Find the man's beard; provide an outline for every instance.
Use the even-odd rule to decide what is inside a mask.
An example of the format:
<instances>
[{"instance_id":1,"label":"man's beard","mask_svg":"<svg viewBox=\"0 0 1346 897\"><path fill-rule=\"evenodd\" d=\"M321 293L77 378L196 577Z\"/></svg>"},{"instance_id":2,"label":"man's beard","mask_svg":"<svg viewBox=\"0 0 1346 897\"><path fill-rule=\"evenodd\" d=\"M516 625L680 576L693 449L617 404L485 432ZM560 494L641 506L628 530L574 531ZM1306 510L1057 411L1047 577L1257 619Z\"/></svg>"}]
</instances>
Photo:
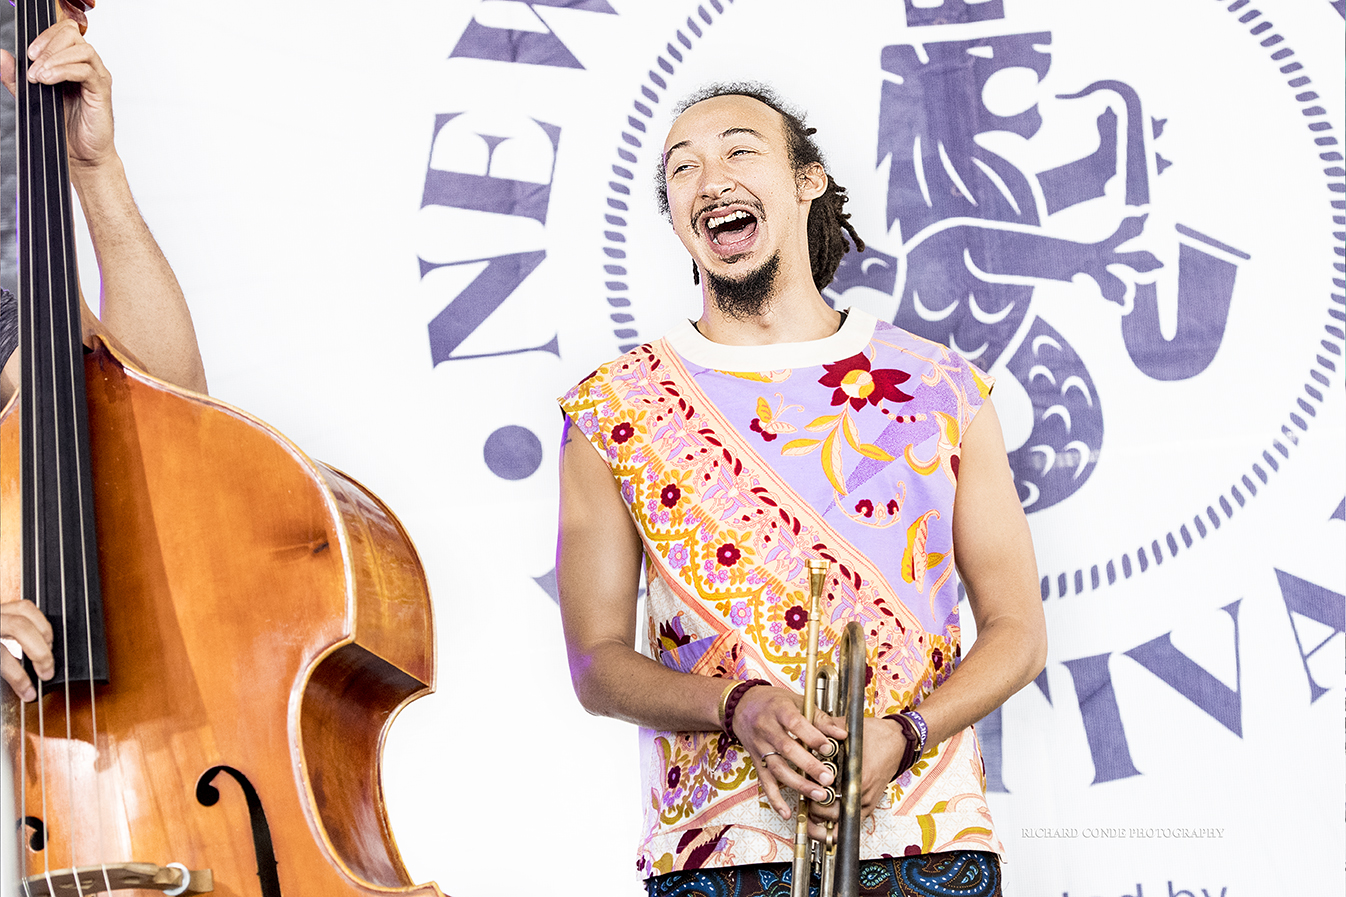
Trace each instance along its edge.
<instances>
[{"instance_id":1,"label":"man's beard","mask_svg":"<svg viewBox=\"0 0 1346 897\"><path fill-rule=\"evenodd\" d=\"M780 256L778 251L759 267L738 279L733 279L713 273L706 272L708 290L717 308L723 313L738 320L743 320L761 315L767 306L774 291L780 264Z\"/></svg>"}]
</instances>

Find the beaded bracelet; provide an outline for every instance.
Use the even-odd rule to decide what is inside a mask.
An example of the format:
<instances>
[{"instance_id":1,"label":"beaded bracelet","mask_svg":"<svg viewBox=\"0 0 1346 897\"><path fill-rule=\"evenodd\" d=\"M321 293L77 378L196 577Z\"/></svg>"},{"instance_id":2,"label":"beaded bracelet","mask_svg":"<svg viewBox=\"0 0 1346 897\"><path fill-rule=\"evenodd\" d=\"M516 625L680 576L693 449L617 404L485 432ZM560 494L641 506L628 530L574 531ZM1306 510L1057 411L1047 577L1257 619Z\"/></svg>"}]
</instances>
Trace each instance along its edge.
<instances>
[{"instance_id":1,"label":"beaded bracelet","mask_svg":"<svg viewBox=\"0 0 1346 897\"><path fill-rule=\"evenodd\" d=\"M738 704L749 689L759 685L769 685L769 681L762 679L753 679L740 682L727 692L724 702L724 707L722 717L722 727L725 733L734 741L738 741L733 726L734 715Z\"/></svg>"}]
</instances>

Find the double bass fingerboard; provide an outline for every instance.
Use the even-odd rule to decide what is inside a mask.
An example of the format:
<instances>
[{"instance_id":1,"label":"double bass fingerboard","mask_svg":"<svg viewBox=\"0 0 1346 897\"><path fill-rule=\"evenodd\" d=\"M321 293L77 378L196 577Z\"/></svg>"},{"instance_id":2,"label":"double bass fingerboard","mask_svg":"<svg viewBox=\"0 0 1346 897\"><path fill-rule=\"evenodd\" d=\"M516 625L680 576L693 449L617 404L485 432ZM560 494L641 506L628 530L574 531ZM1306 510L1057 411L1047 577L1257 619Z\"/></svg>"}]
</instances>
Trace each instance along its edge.
<instances>
[{"instance_id":1,"label":"double bass fingerboard","mask_svg":"<svg viewBox=\"0 0 1346 897\"><path fill-rule=\"evenodd\" d=\"M55 20L50 0L18 0L16 7L18 226L21 450L23 570L23 597L36 603L51 621L55 632L56 678L40 685L45 690L66 682L106 682L108 674L95 530L77 264L73 225L62 88L28 83L26 47Z\"/></svg>"}]
</instances>

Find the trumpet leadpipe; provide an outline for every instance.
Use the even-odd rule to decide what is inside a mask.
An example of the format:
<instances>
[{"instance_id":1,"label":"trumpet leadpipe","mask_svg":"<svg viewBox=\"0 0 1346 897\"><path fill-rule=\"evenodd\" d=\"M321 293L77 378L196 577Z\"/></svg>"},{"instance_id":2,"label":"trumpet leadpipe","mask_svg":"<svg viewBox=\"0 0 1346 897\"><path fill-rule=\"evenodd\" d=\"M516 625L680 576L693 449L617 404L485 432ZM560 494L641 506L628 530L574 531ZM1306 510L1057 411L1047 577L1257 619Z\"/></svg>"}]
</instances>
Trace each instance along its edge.
<instances>
[{"instance_id":1,"label":"trumpet leadpipe","mask_svg":"<svg viewBox=\"0 0 1346 897\"><path fill-rule=\"evenodd\" d=\"M819 620L818 603L824 587L829 566L827 561L816 559L807 561L810 585L807 633L807 650L804 683L803 716L811 722L814 718L818 695L818 656ZM792 866L792 897L807 897L812 865L812 860L808 828L810 800L801 794L797 805L793 861Z\"/></svg>"}]
</instances>

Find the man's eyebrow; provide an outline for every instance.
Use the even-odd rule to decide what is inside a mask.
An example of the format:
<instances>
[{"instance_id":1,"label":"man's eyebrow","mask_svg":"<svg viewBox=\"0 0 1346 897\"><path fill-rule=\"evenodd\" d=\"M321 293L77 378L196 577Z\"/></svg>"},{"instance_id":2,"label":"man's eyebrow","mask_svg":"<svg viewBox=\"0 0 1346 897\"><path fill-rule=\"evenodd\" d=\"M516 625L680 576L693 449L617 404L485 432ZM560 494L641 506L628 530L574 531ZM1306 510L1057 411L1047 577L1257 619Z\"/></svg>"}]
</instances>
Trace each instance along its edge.
<instances>
[{"instance_id":1,"label":"man's eyebrow","mask_svg":"<svg viewBox=\"0 0 1346 897\"><path fill-rule=\"evenodd\" d=\"M668 157L675 151L679 149L690 145L691 141L688 139L679 142L668 148L663 154L663 161L666 166Z\"/></svg>"},{"instance_id":2,"label":"man's eyebrow","mask_svg":"<svg viewBox=\"0 0 1346 897\"><path fill-rule=\"evenodd\" d=\"M746 127L734 127L721 132L719 136L722 139L738 134L748 134L764 141L766 140L765 136L754 129ZM669 147L664 153L662 158L665 166L670 155L677 150L690 145L691 141L688 139L679 142Z\"/></svg>"},{"instance_id":3,"label":"man's eyebrow","mask_svg":"<svg viewBox=\"0 0 1346 897\"><path fill-rule=\"evenodd\" d=\"M719 135L721 139L737 134L748 134L762 140L766 140L765 136L761 133L753 129L745 127L736 127L725 130Z\"/></svg>"}]
</instances>

